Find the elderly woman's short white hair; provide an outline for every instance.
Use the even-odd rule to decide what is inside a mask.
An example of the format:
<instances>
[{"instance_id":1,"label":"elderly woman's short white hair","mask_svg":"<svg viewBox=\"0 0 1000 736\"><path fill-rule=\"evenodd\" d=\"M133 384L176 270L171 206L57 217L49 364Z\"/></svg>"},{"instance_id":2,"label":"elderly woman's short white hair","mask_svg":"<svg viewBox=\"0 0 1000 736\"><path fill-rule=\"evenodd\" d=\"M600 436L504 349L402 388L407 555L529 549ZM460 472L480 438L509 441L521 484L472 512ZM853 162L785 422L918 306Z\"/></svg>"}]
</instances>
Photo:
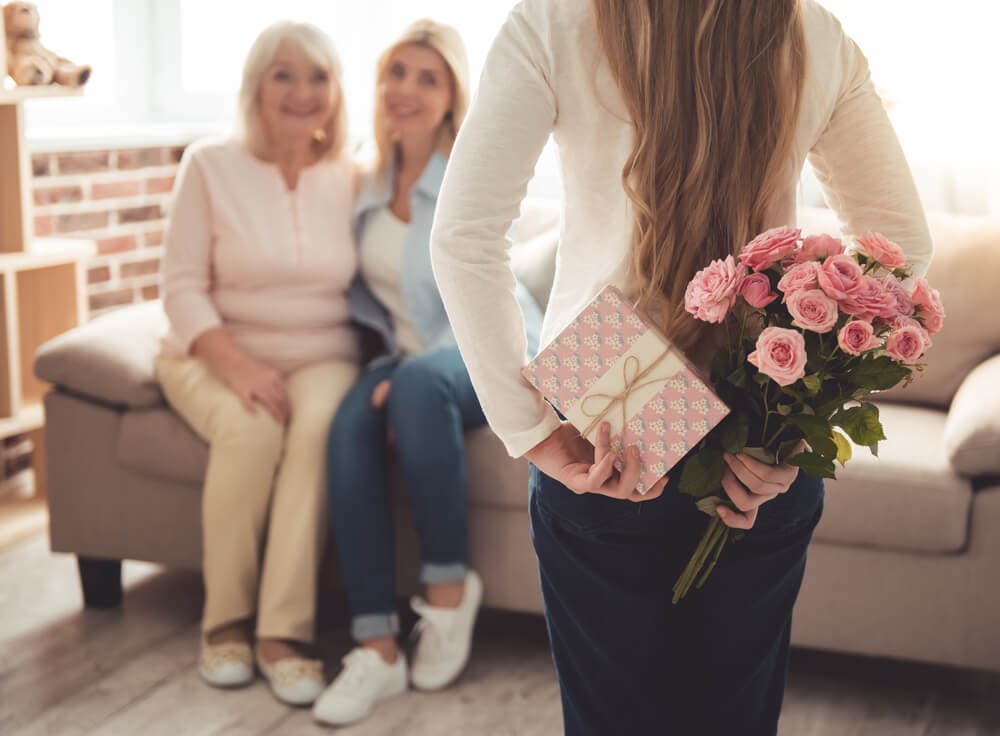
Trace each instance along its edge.
<instances>
[{"instance_id":1,"label":"elderly woman's short white hair","mask_svg":"<svg viewBox=\"0 0 1000 736\"><path fill-rule=\"evenodd\" d=\"M336 50L329 36L312 24L288 21L279 21L265 28L258 36L251 47L244 65L238 103L240 116L238 133L248 149L257 155L267 157L269 153L268 140L261 120L259 106L259 89L262 78L273 61L279 47L285 41L302 52L316 65L328 72L332 81L331 94L336 93L337 99L330 121L317 133L315 145L322 154L332 157L340 156L346 144L348 132L346 106L343 98L342 67Z\"/></svg>"}]
</instances>

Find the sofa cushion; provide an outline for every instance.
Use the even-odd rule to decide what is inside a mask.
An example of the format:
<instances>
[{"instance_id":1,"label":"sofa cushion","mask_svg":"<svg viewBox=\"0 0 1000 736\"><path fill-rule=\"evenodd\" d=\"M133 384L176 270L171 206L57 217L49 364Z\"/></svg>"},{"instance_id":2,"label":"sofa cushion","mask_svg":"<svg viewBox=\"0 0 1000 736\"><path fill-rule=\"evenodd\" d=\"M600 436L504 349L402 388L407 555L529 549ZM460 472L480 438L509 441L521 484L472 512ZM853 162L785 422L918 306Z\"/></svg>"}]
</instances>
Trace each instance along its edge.
<instances>
[{"instance_id":1,"label":"sofa cushion","mask_svg":"<svg viewBox=\"0 0 1000 736\"><path fill-rule=\"evenodd\" d=\"M959 472L971 476L1000 474L1000 354L982 363L968 375L956 394L949 410L943 438L945 450L953 467Z\"/></svg>"},{"instance_id":2,"label":"sofa cushion","mask_svg":"<svg viewBox=\"0 0 1000 736\"><path fill-rule=\"evenodd\" d=\"M824 515L814 535L817 541L878 547L912 552L943 553L961 551L966 543L972 492L970 481L956 474L949 462L942 441L946 415L940 410L895 404L880 404L880 414L888 440L880 443L878 459L865 448L854 448L854 458L843 468L837 467L838 480L826 482Z\"/></svg>"},{"instance_id":3,"label":"sofa cushion","mask_svg":"<svg viewBox=\"0 0 1000 736\"><path fill-rule=\"evenodd\" d=\"M118 441L117 455L120 463L128 469L166 479L182 482L201 487L207 467L208 457L208 446L177 413L166 407L136 411L129 411L124 414Z\"/></svg>"},{"instance_id":4,"label":"sofa cushion","mask_svg":"<svg viewBox=\"0 0 1000 736\"><path fill-rule=\"evenodd\" d=\"M934 257L927 277L933 287L939 289L947 316L943 330L933 337L934 346L926 355L927 371L907 387L898 387L883 394L882 399L946 408L966 375L986 358L1000 352L1000 312L989 307L996 291L997 275L1000 271L1000 217L963 216L935 213L927 216L934 247ZM800 223L805 232L839 232L836 216L831 210L804 208L800 216Z\"/></svg>"},{"instance_id":5,"label":"sofa cushion","mask_svg":"<svg viewBox=\"0 0 1000 736\"><path fill-rule=\"evenodd\" d=\"M161 338L167 331L167 321L160 302L155 301L118 310L59 336L42 345L35 357L34 372L41 379L59 386L75 394L92 398L107 404L133 408L145 408L163 405L163 398L153 369Z\"/></svg>"},{"instance_id":6,"label":"sofa cushion","mask_svg":"<svg viewBox=\"0 0 1000 736\"><path fill-rule=\"evenodd\" d=\"M165 407L140 411L129 411L124 414L117 449L119 462L126 468L142 473L199 486L203 483L208 461L208 446L175 411ZM468 465L469 498L473 504L495 508L527 509L528 467L526 460L512 460L495 434L486 425L466 432L466 453ZM397 461L390 460L389 477L395 487L402 483Z\"/></svg>"}]
</instances>

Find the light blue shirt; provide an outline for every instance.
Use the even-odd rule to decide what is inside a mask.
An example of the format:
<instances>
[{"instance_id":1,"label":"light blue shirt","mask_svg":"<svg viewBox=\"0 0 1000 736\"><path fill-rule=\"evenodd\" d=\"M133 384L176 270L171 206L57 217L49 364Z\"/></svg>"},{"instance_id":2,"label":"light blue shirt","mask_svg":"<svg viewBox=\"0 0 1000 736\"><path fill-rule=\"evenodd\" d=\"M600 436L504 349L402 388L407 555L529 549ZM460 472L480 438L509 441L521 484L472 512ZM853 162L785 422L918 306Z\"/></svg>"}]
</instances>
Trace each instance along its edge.
<instances>
[{"instance_id":1,"label":"light blue shirt","mask_svg":"<svg viewBox=\"0 0 1000 736\"><path fill-rule=\"evenodd\" d=\"M456 343L432 270L429 241L439 191L447 164L447 158L435 152L410 194L411 218L402 251L401 286L403 302L428 351ZM382 339L383 351L369 360L366 370L400 359L402 354L388 309L375 297L359 270L347 293L352 321L361 326L372 330ZM369 217L378 210L389 206L392 198L395 169L391 166L382 173L363 177L353 217L354 238L359 243ZM524 285L517 282L516 295L525 319L527 346L526 361L537 352L543 315L539 307Z\"/></svg>"}]
</instances>

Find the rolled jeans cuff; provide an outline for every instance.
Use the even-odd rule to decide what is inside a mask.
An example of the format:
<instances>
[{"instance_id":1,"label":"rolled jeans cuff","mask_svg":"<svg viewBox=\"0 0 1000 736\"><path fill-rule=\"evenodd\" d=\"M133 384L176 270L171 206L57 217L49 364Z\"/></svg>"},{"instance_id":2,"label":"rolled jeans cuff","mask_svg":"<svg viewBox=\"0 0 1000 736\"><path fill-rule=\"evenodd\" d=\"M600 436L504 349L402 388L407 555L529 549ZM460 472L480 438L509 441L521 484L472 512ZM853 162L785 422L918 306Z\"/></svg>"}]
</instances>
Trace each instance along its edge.
<instances>
[{"instance_id":1,"label":"rolled jeans cuff","mask_svg":"<svg viewBox=\"0 0 1000 736\"><path fill-rule=\"evenodd\" d=\"M377 614L366 614L353 617L351 624L351 634L353 639L359 642L375 638L393 636L399 633L400 627L398 615L394 613L379 613Z\"/></svg>"},{"instance_id":2,"label":"rolled jeans cuff","mask_svg":"<svg viewBox=\"0 0 1000 736\"><path fill-rule=\"evenodd\" d=\"M437 584L464 581L466 575L467 567L464 563L438 564L427 563L423 563L420 572L420 582L426 584Z\"/></svg>"}]
</instances>

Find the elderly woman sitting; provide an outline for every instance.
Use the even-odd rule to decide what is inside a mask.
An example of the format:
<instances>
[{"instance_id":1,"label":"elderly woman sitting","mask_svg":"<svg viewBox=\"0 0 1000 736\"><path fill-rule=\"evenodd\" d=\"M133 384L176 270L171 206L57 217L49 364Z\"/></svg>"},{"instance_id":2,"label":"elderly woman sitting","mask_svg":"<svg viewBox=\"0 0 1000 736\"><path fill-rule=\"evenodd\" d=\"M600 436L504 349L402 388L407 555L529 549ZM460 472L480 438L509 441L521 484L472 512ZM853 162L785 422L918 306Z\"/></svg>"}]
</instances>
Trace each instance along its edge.
<instances>
[{"instance_id":1,"label":"elderly woman sitting","mask_svg":"<svg viewBox=\"0 0 1000 736\"><path fill-rule=\"evenodd\" d=\"M292 704L311 704L323 687L321 663L307 656L314 636L317 567L327 527L323 476L326 433L338 406L359 373L360 347L345 295L359 265L352 232L353 166L345 156L346 122L339 61L329 39L313 26L285 22L268 27L256 40L245 63L240 98L242 132L232 139L203 142L188 148L181 165L164 257L165 307L172 328L156 367L167 400L211 446L203 499L205 605L200 670L204 680L220 688L247 684L255 677L251 643L256 633L256 661L278 698Z\"/></svg>"}]
</instances>

